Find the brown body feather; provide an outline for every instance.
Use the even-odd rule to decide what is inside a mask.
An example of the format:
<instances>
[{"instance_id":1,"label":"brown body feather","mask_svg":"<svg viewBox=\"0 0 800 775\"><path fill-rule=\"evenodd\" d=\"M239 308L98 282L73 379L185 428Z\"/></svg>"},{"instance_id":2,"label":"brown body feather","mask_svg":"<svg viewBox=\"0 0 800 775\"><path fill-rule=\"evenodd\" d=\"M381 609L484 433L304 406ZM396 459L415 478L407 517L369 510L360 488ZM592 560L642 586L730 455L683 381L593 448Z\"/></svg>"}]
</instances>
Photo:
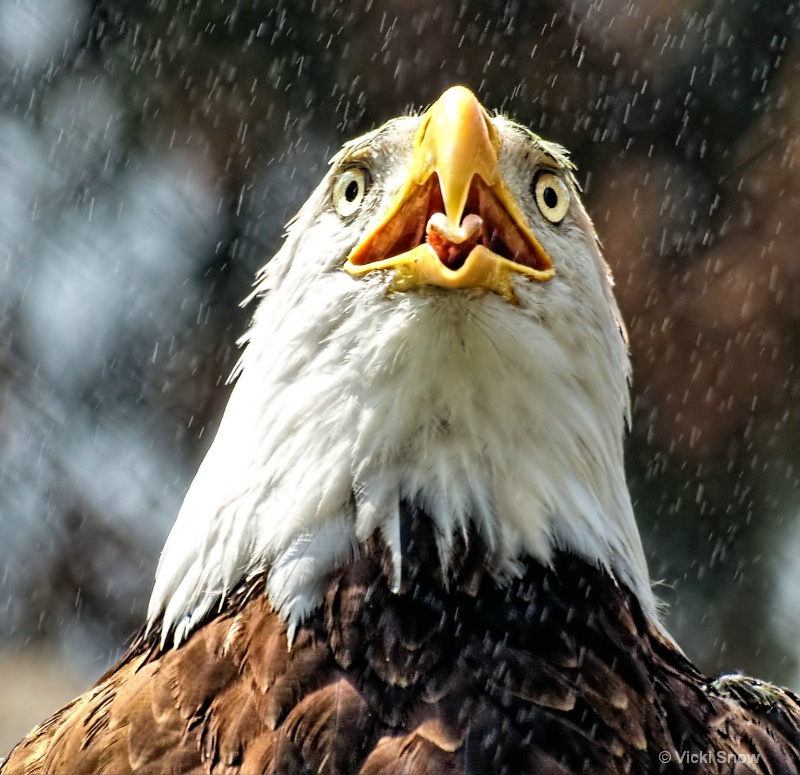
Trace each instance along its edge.
<instances>
[{"instance_id":1,"label":"brown body feather","mask_svg":"<svg viewBox=\"0 0 800 775\"><path fill-rule=\"evenodd\" d=\"M569 554L559 554L549 569L531 561L520 579L501 586L479 568L484 549L476 539L464 544L460 573L446 582L440 576L428 520L413 509L405 509L417 550L404 565L402 591L392 593L385 574L386 552L378 539L371 541L358 559L332 575L323 606L300 628L290 650L285 627L268 604L260 578L192 634L178 649L160 649L157 632L138 639L126 656L91 689L37 728L13 750L1 771L5 773L331 773L418 774L505 773L790 773L800 771L800 705L793 694L750 679L727 677L710 683L646 620L635 598L604 572Z\"/></svg>"}]
</instances>

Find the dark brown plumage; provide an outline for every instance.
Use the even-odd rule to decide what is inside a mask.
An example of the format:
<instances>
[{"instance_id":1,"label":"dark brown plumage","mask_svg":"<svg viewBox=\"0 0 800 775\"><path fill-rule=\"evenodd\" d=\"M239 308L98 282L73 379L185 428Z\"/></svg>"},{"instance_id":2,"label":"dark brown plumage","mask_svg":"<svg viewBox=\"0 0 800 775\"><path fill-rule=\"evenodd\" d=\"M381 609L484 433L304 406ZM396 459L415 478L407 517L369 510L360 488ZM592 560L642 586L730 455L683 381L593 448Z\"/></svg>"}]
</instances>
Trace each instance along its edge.
<instances>
[{"instance_id":1,"label":"dark brown plumage","mask_svg":"<svg viewBox=\"0 0 800 775\"><path fill-rule=\"evenodd\" d=\"M480 571L484 548L474 537L462 552L461 570L445 589L433 547L430 523L419 511L406 510L418 559L406 564L404 590L396 596L388 588L383 566L390 559L378 538L356 562L333 574L322 608L299 631L289 651L284 628L263 596L263 579L256 580L177 649L160 650L157 633L138 639L125 657L93 688L36 729L13 751L2 769L4 773L104 772L350 773L414 774L439 773L670 773L788 773L800 770L800 705L795 695L749 679L727 678L712 684L648 623L635 598L603 572L570 554L560 553L550 570L530 561L522 578L503 589Z\"/></svg>"}]
</instances>

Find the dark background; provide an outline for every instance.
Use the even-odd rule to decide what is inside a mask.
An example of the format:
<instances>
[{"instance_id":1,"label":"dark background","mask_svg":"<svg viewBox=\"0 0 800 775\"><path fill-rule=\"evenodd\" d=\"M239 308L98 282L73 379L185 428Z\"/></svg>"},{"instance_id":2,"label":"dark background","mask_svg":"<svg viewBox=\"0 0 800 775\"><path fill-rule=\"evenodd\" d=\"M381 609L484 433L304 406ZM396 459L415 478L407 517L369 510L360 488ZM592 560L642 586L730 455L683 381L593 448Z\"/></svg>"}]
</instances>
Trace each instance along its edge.
<instances>
[{"instance_id":1,"label":"dark background","mask_svg":"<svg viewBox=\"0 0 800 775\"><path fill-rule=\"evenodd\" d=\"M691 657L709 672L744 670L800 689L799 445L800 345L800 7L785 0L507 0L330 2L41 0L0 0L0 744L3 748L101 673L142 621L158 554L186 488L211 439L228 391L225 383L251 310L239 308L256 270L277 250L283 226L309 194L339 143L407 110L423 107L456 82L473 88L488 108L501 110L571 149L590 210L617 278L617 294L629 328L635 372L633 430L628 443L629 476L652 573L668 607L666 622Z\"/></svg>"}]
</instances>

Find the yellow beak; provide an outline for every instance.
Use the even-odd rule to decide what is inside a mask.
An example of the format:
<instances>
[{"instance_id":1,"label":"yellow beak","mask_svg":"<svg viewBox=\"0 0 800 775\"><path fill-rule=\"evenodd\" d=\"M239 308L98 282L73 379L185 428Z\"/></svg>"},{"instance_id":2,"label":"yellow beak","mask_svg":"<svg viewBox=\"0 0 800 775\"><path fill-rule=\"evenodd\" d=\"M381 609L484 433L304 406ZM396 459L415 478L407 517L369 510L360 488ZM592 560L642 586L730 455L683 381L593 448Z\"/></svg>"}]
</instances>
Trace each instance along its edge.
<instances>
[{"instance_id":1,"label":"yellow beak","mask_svg":"<svg viewBox=\"0 0 800 775\"><path fill-rule=\"evenodd\" d=\"M520 274L538 281L550 280L554 274L552 261L531 232L515 198L503 181L498 170L499 136L488 115L470 90L459 86L448 89L424 116L414 139L414 152L409 174L379 224L367 234L348 256L343 269L355 277L377 270L394 270L392 289L401 292L424 284L453 289L464 288L482 288L496 292L513 302L517 302L511 281L512 274Z\"/></svg>"}]
</instances>

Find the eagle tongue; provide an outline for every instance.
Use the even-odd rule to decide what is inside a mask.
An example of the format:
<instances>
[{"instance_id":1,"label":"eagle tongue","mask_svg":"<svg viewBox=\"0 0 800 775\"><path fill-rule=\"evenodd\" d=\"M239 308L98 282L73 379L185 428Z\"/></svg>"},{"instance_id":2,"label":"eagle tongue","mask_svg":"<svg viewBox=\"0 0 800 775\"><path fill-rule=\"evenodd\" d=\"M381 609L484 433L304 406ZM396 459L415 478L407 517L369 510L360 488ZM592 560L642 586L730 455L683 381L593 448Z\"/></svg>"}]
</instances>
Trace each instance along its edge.
<instances>
[{"instance_id":1,"label":"eagle tongue","mask_svg":"<svg viewBox=\"0 0 800 775\"><path fill-rule=\"evenodd\" d=\"M450 269L455 271L463 265L470 253L476 246L480 238L483 222L480 216L472 213L468 214L457 228L453 229L444 213L436 212L431 215L426 226L426 234L427 242L433 249L442 263Z\"/></svg>"}]
</instances>

